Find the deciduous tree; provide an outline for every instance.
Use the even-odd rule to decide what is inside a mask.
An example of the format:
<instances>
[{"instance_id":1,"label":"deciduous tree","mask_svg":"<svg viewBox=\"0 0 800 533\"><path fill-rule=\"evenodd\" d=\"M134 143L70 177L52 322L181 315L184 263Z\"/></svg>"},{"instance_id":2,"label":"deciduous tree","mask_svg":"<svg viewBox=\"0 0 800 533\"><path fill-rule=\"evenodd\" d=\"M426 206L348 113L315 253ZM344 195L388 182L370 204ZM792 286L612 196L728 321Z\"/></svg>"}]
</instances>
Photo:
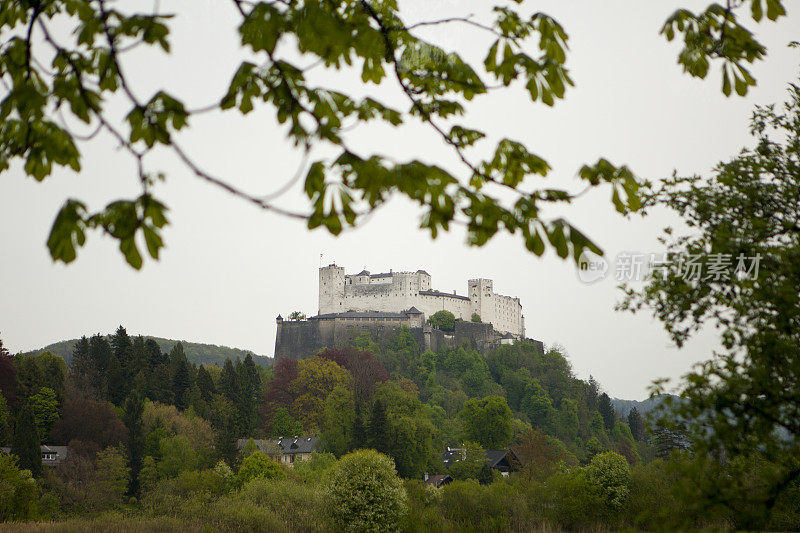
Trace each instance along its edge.
<instances>
[{"instance_id":1,"label":"deciduous tree","mask_svg":"<svg viewBox=\"0 0 800 533\"><path fill-rule=\"evenodd\" d=\"M577 196L565 190L534 184L529 178L548 175L551 169L546 160L515 140L477 130L461 118L472 99L508 90L524 90L531 101L554 105L573 83L566 67L568 34L556 20L541 11L530 16L516 5L498 5L477 19L454 7L444 19L415 21L394 2L351 1L253 4L236 0L230 2L242 47L252 56L231 65L232 78L212 105L193 111L178 95L162 89L146 92L128 75L128 53L142 46L170 53L170 19L157 9L129 12L103 1L75 7L71 0L52 0L45 5L17 3L4 6L0 31L11 36L0 58L0 71L7 88L0 117L7 126L0 138L0 171L19 161L26 174L41 182L59 165L80 171L82 155L76 134L58 118L58 112L107 134L129 155L142 192L137 197L117 200L95 213L80 199L68 199L54 221L47 245L54 260L72 262L90 230L99 230L117 240L128 263L138 269L144 262L136 239L144 239L149 255L157 259L163 244L161 231L167 223L166 206L154 197L152 186L159 172L148 157L156 150L169 150L197 178L265 210L305 220L309 228L324 227L334 235L358 223L397 193L422 205L422 226L435 237L456 219L465 219L470 244L483 245L501 230L520 235L526 248L541 256L548 242L561 257L599 249L565 219L543 217L547 205L572 202ZM313 161L305 172L304 189L309 201L308 208L295 212L242 190L230 176L216 176L199 165L178 139L195 114L207 109L248 114L259 104L273 108L295 146L305 151L320 143L331 149L334 157ZM722 63L723 93L745 94L755 81L747 66L763 57L766 50L737 19L744 4L713 4L695 13L681 8L668 18L661 31L668 40L684 39L678 61L691 76L706 77L712 60ZM452 170L418 160L398 161L352 142L345 129L372 121L400 128L400 135L419 120L442 146L453 151L460 168ZM579 169L578 176L589 187L609 183L614 204L619 211L638 207L637 184L630 170L602 158ZM478 58L443 48L422 38L423 27L457 25L489 40ZM344 69L342 75L365 84L352 94L312 82L300 56L324 70ZM785 16L782 0L753 1L749 17L757 21ZM379 101L372 84L396 88L403 100L386 104ZM476 153L471 148L488 137L497 145Z\"/></svg>"},{"instance_id":2,"label":"deciduous tree","mask_svg":"<svg viewBox=\"0 0 800 533\"><path fill-rule=\"evenodd\" d=\"M474 398L467 401L459 415L464 424L464 432L467 439L479 443L486 449L502 449L509 443L512 435L511 424L512 413L504 398L496 396L491 396L481 399Z\"/></svg>"},{"instance_id":3,"label":"deciduous tree","mask_svg":"<svg viewBox=\"0 0 800 533\"><path fill-rule=\"evenodd\" d=\"M359 450L342 457L334 466L331 471L328 491L330 496L332 514L339 527L348 531L393 531L399 529L400 522L408 510L408 497L401 480L397 477L394 465L390 458L373 450Z\"/></svg>"}]
</instances>

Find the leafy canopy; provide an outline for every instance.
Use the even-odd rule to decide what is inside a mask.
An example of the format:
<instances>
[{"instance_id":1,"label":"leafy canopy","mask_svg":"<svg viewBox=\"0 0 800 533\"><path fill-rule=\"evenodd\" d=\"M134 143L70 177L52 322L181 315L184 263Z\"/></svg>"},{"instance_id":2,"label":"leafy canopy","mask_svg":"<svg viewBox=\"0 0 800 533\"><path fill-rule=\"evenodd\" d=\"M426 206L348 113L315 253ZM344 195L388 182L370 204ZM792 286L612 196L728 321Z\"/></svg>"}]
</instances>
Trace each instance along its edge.
<instances>
[{"instance_id":1,"label":"leafy canopy","mask_svg":"<svg viewBox=\"0 0 800 533\"><path fill-rule=\"evenodd\" d=\"M668 228L662 239L669 257L676 258L654 272L651 281L640 290L629 287L619 308L634 311L650 309L680 346L705 324L712 324L721 332L721 349L686 375L679 388L683 400L662 414L663 436L687 434L700 456L704 451L715 457L722 451L728 457L759 456L777 465L779 473L768 483L761 502L768 510L787 487L800 477L800 448L797 440L800 435L800 327L800 220L800 86L790 85L788 101L781 111L774 106L757 107L751 123L751 132L756 139L755 146L718 165L710 177L676 177L647 192L647 206L665 207L678 213L693 230L681 235ZM700 267L701 276L687 276L682 259L691 256ZM712 268L714 264L728 264L728 275L718 276ZM665 392L667 381L656 382L653 393ZM728 479L736 473L732 470L713 479ZM721 496L722 486L712 490Z\"/></svg>"},{"instance_id":2,"label":"leafy canopy","mask_svg":"<svg viewBox=\"0 0 800 533\"><path fill-rule=\"evenodd\" d=\"M568 34L558 21L540 11L530 15L519 0L507 5L495 5L485 21L455 12L448 19L408 22L395 0L229 1L236 15L242 51L252 58L233 65L234 75L217 101L198 109L188 109L179 95L162 89L146 95L125 72L128 53L141 46L170 54L171 16L154 8L129 13L110 0L42 0L3 3L0 9L0 32L8 37L0 48L0 173L19 163L29 177L42 182L58 166L82 170L82 144L102 135L112 138L130 158L140 194L116 200L94 212L80 199L68 198L58 213L46 244L54 261L73 262L89 231L99 231L115 239L128 264L138 269L143 265L142 242L151 257L157 259L163 246L162 231L167 222L167 206L154 196L154 184L165 177L149 155L158 149L169 151L196 177L265 210L304 220L309 228L325 227L334 236L379 208L395 193L419 203L423 211L421 226L435 236L457 222L466 224L469 244L481 246L502 230L520 235L525 247L538 256L549 244L560 257L579 256L584 249L601 252L584 234L562 218L548 219L540 214L544 205L572 202L578 195L545 184L551 168L546 160L518 141L472 128L460 119L471 102L490 93L523 87L531 101L553 106L573 84L567 68ZM248 114L260 105L273 109L289 140L306 155L313 146L324 145L336 155L300 167L309 208L294 212L278 205L273 198L250 194L238 187L234 176L217 176L204 169L178 140L197 114L209 111ZM668 18L661 32L668 40L684 37L679 62L690 75L705 78L713 60L722 64L723 92L745 94L755 81L747 66L763 57L766 49L738 21L738 13L749 6L752 20L773 19L786 15L782 0L750 0L721 6L717 3L696 14L682 8ZM389 154L373 153L348 141L345 131L373 120L400 129L420 121L442 145L452 150L461 164L458 172L418 160L394 161ZM639 208L638 185L631 170L602 158L583 166L576 174L588 187L609 184L613 203L620 212ZM418 36L419 28L455 24L491 38L482 63L473 63ZM363 82L363 97L311 83L311 69L342 70ZM377 85L392 85L403 97L389 105L370 95ZM107 108L112 97L125 103L123 121ZM472 151L480 142L493 142L485 158ZM89 135L75 133L77 124L85 125Z\"/></svg>"}]
</instances>

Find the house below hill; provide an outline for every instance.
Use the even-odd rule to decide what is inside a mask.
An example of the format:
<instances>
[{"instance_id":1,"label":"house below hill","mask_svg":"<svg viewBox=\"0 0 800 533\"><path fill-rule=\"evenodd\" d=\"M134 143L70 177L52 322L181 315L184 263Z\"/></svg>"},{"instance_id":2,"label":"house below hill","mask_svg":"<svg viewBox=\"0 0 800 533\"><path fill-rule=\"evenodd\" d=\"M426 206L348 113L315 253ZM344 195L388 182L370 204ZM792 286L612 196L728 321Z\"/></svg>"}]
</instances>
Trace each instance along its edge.
<instances>
[{"instance_id":1,"label":"house below hill","mask_svg":"<svg viewBox=\"0 0 800 533\"><path fill-rule=\"evenodd\" d=\"M42 463L43 465L54 466L64 461L67 457L69 453L69 446L62 446L40 445ZM2 447L0 450L1 454L10 455L11 453L11 447Z\"/></svg>"},{"instance_id":2,"label":"house below hill","mask_svg":"<svg viewBox=\"0 0 800 533\"><path fill-rule=\"evenodd\" d=\"M272 439L253 439L258 450L274 458L279 462L287 466L291 466L296 462L310 459L310 454L315 451L319 437L309 437L295 436L286 438ZM250 439L237 439L237 449L242 450Z\"/></svg>"}]
</instances>

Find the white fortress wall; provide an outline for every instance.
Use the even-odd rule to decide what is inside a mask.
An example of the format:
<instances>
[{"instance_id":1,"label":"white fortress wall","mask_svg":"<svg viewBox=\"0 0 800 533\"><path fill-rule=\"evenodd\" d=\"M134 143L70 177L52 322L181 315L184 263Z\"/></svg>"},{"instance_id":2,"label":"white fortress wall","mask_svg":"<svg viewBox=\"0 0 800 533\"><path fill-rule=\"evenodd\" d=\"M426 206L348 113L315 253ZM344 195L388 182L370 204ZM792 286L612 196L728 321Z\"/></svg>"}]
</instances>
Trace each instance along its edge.
<instances>
[{"instance_id":1,"label":"white fortress wall","mask_svg":"<svg viewBox=\"0 0 800 533\"><path fill-rule=\"evenodd\" d=\"M496 331L524 336L524 321L520 299L494 294L492 280L484 279L468 280L468 297L431 290L431 277L427 272L420 270L416 272L394 272L374 274L365 271L352 275L346 275L342 267L331 265L319 269L319 314L362 311L400 312L415 307L429 317L438 311L445 310L452 312L457 318L467 321L471 320L472 314L477 313L483 322L491 323Z\"/></svg>"}]
</instances>

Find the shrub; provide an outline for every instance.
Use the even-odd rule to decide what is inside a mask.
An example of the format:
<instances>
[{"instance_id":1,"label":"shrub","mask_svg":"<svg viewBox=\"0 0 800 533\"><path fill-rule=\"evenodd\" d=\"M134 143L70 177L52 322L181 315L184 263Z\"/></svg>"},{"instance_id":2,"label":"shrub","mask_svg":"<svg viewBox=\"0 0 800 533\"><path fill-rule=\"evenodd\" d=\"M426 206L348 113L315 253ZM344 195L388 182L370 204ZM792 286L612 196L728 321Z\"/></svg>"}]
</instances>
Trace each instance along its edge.
<instances>
[{"instance_id":1,"label":"shrub","mask_svg":"<svg viewBox=\"0 0 800 533\"><path fill-rule=\"evenodd\" d=\"M243 460L237 476L237 480L240 486L256 478L261 478L272 479L285 477L285 473L279 464L263 453L259 452L250 455Z\"/></svg>"},{"instance_id":2,"label":"shrub","mask_svg":"<svg viewBox=\"0 0 800 533\"><path fill-rule=\"evenodd\" d=\"M32 519L36 512L36 505L38 498L38 487L29 470L19 470L16 456L0 455L0 521L25 520Z\"/></svg>"},{"instance_id":3,"label":"shrub","mask_svg":"<svg viewBox=\"0 0 800 533\"><path fill-rule=\"evenodd\" d=\"M329 486L330 506L333 519L342 528L348 531L395 531L399 529L400 521L407 512L407 494L401 480L397 476L392 459L374 450L359 450L342 457L333 468Z\"/></svg>"},{"instance_id":4,"label":"shrub","mask_svg":"<svg viewBox=\"0 0 800 533\"><path fill-rule=\"evenodd\" d=\"M279 517L287 529L293 531L329 531L334 529L325 511L327 507L327 495L320 485L314 486L287 479L268 479L261 477L252 480L245 484L237 497L260 507L265 508Z\"/></svg>"},{"instance_id":5,"label":"shrub","mask_svg":"<svg viewBox=\"0 0 800 533\"><path fill-rule=\"evenodd\" d=\"M628 461L621 455L615 452L606 452L594 456L585 470L589 481L599 488L608 510L617 511L622 508L630 491L631 475Z\"/></svg>"}]
</instances>

